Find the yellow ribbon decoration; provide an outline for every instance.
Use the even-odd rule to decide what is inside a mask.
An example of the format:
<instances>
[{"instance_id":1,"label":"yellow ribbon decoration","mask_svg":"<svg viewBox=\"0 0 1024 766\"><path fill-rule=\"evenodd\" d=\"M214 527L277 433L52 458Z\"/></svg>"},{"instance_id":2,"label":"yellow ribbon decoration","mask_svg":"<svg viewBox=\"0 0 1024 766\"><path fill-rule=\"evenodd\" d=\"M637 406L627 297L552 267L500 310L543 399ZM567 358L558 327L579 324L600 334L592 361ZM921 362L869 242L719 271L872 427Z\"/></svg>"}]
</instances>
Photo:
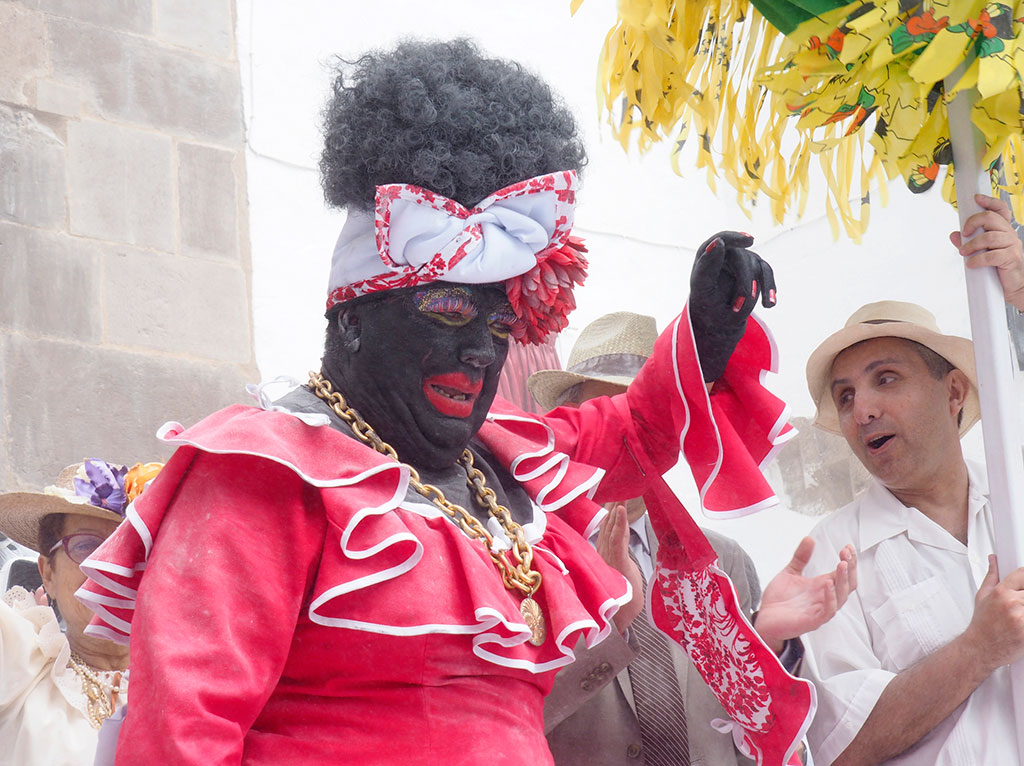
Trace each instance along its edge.
<instances>
[{"instance_id":1,"label":"yellow ribbon decoration","mask_svg":"<svg viewBox=\"0 0 1024 766\"><path fill-rule=\"evenodd\" d=\"M635 144L641 152L667 137L675 141L672 166L680 174L679 152L696 136L696 166L705 171L712 190L720 176L735 188L744 210L763 194L777 223L790 213L802 214L807 201L809 157L817 153L827 185L826 209L836 237L841 223L847 235L858 241L868 223L871 184L880 184L884 203L884 180L901 176L912 191L923 191L941 180L943 197L955 205L946 104L961 90L975 87L979 96L971 118L986 140L985 166L1002 159L1001 175L993 171L993 185L1008 192L1016 220L1024 220L1024 1L931 0L901 12L900 0L858 0L804 22L786 38L766 21L748 0L619 0L618 21L606 38L599 63L599 99L624 150ZM972 63L948 93L942 81L966 60ZM797 138L783 129L795 122ZM583 2L572 0L573 12Z\"/></svg>"}]
</instances>

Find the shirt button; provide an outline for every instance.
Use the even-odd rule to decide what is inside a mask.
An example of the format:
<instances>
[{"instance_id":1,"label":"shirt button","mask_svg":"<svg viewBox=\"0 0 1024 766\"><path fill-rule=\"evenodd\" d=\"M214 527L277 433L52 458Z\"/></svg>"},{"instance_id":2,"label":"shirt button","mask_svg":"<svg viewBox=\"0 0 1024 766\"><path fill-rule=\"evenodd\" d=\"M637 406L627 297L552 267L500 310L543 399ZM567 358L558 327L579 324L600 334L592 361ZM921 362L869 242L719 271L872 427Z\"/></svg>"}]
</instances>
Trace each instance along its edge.
<instances>
[{"instance_id":1,"label":"shirt button","mask_svg":"<svg viewBox=\"0 0 1024 766\"><path fill-rule=\"evenodd\" d=\"M581 681L580 685L583 690L589 692L594 686L589 678Z\"/></svg>"},{"instance_id":2,"label":"shirt button","mask_svg":"<svg viewBox=\"0 0 1024 766\"><path fill-rule=\"evenodd\" d=\"M639 758L642 752L642 748L641 745L635 743L628 746L627 751L627 756L632 759L636 759Z\"/></svg>"},{"instance_id":3,"label":"shirt button","mask_svg":"<svg viewBox=\"0 0 1024 766\"><path fill-rule=\"evenodd\" d=\"M611 669L611 665L605 661L599 666L599 670L604 673L608 673Z\"/></svg>"}]
</instances>

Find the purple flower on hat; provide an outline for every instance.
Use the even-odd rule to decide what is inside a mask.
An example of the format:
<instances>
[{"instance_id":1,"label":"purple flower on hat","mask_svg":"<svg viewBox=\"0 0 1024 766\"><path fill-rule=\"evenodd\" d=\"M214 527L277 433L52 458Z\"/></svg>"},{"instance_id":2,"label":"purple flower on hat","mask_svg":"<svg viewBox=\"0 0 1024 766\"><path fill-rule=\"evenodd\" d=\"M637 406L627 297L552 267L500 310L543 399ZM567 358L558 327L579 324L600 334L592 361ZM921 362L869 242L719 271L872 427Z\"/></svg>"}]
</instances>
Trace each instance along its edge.
<instances>
[{"instance_id":1,"label":"purple flower on hat","mask_svg":"<svg viewBox=\"0 0 1024 766\"><path fill-rule=\"evenodd\" d=\"M78 496L85 498L91 505L108 510L123 516L127 500L124 488L124 479L128 467L112 465L100 459L86 459L84 465L87 479L74 478L75 491Z\"/></svg>"}]
</instances>

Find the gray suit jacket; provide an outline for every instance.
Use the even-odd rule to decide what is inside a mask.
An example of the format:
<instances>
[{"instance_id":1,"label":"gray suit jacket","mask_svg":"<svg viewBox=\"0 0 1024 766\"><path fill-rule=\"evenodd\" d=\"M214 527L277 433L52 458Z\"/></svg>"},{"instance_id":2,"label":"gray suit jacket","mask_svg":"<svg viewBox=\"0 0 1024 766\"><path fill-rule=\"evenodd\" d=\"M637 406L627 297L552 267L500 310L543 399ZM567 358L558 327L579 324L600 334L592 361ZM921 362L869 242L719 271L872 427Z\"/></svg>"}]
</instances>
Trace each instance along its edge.
<instances>
[{"instance_id":1,"label":"gray suit jacket","mask_svg":"<svg viewBox=\"0 0 1024 766\"><path fill-rule=\"evenodd\" d=\"M626 667L636 654L636 648L614 630L611 636L589 651L582 642L576 648L577 660L558 673L551 693L544 704L545 728L556 766L624 766L644 763L640 732ZM674 644L672 650L676 676L685 702L691 765L728 766L752 763L736 752L731 736L719 733L710 727L711 719L728 717L682 649ZM744 611L748 616L760 598L760 588L753 562L735 541L705 529L707 537L718 555L721 568L730 576ZM648 526L649 541L656 547L655 537Z\"/></svg>"}]
</instances>

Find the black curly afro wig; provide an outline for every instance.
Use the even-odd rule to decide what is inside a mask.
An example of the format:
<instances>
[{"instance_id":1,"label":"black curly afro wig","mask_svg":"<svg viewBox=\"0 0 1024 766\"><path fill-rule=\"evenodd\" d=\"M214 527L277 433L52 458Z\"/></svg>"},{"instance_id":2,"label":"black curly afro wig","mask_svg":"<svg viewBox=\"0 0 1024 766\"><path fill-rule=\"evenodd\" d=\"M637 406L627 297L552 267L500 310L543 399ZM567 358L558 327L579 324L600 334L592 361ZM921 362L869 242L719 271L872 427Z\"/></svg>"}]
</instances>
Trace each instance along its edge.
<instances>
[{"instance_id":1,"label":"black curly afro wig","mask_svg":"<svg viewBox=\"0 0 1024 766\"><path fill-rule=\"evenodd\" d=\"M471 41L459 39L445 42L405 41L390 51L373 51L352 62L339 61L331 98L323 113L325 143L319 166L326 202L333 207L367 211L373 208L375 186L391 182L419 185L471 207L495 191L515 182L557 170L581 170L586 163L585 151L572 115L542 80L510 61L484 57Z\"/></svg>"}]
</instances>

